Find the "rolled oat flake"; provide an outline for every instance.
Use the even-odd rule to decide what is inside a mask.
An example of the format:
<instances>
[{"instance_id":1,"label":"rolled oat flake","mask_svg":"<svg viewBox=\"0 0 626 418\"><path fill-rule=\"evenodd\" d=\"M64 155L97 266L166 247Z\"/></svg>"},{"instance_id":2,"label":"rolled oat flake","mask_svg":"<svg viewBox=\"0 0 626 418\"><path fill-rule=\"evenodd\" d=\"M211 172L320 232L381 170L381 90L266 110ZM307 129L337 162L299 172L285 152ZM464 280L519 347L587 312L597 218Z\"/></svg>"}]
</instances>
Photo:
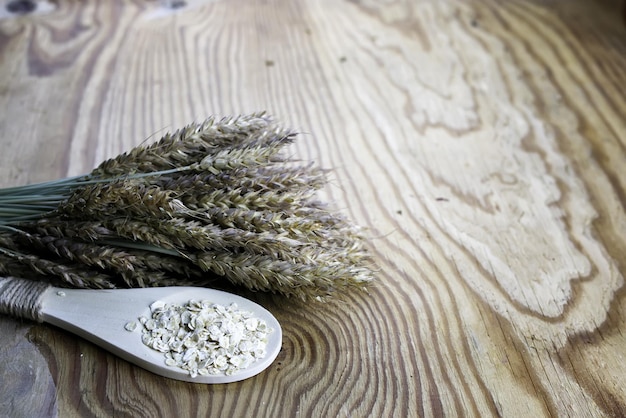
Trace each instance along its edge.
<instances>
[{"instance_id":1,"label":"rolled oat flake","mask_svg":"<svg viewBox=\"0 0 626 418\"><path fill-rule=\"evenodd\" d=\"M139 326L133 321L128 323L125 328L131 332L140 327L142 341L145 345L164 354L164 360L167 365L187 370L192 378L202 375L232 375L249 366L266 355L266 348L271 330L263 320L254 317L251 312L240 310L235 303L225 306L205 301L190 300L182 305L157 301L150 306L151 318L139 317Z\"/></svg>"}]
</instances>

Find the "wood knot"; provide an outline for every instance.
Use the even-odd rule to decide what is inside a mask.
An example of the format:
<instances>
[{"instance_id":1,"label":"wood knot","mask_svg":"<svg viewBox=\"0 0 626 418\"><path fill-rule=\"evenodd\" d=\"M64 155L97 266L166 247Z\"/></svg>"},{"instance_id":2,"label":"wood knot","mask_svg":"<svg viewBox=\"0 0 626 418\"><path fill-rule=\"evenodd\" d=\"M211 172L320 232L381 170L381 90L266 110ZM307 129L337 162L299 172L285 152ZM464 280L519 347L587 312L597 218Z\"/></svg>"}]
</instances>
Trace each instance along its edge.
<instances>
[{"instance_id":1,"label":"wood knot","mask_svg":"<svg viewBox=\"0 0 626 418\"><path fill-rule=\"evenodd\" d=\"M33 0L11 0L6 5L6 10L11 13L16 14L26 14L34 12L37 8L37 3Z\"/></svg>"},{"instance_id":2,"label":"wood knot","mask_svg":"<svg viewBox=\"0 0 626 418\"><path fill-rule=\"evenodd\" d=\"M177 9L185 7L188 3L184 0L167 0L163 2L167 8L173 9Z\"/></svg>"}]
</instances>

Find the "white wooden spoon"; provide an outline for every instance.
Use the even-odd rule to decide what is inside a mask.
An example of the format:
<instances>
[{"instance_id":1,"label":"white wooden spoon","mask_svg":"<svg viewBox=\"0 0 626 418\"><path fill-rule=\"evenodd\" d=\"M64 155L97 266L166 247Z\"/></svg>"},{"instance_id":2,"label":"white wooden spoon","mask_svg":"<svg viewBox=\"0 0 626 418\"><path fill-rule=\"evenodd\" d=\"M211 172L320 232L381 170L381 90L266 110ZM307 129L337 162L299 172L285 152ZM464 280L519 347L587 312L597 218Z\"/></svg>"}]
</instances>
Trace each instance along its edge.
<instances>
[{"instance_id":1,"label":"white wooden spoon","mask_svg":"<svg viewBox=\"0 0 626 418\"><path fill-rule=\"evenodd\" d=\"M0 277L0 313L52 324L84 338L124 359L156 374L170 378L189 382L210 384L235 382L254 376L268 367L275 359L280 351L282 340L282 333L280 325L274 316L258 304L239 296L213 289L194 287L166 287L131 289L99 290L73 289L56 288L44 283L24 279ZM134 321L143 316L151 318L150 305L158 300L182 305L191 300L207 300L225 307L236 302L239 310L251 312L257 319L263 320L272 331L269 336L265 356L253 362L250 366L231 375L200 375L192 378L188 371L178 367L166 365L164 354L150 348L142 343L140 331L129 332L125 327L127 323Z\"/></svg>"}]
</instances>

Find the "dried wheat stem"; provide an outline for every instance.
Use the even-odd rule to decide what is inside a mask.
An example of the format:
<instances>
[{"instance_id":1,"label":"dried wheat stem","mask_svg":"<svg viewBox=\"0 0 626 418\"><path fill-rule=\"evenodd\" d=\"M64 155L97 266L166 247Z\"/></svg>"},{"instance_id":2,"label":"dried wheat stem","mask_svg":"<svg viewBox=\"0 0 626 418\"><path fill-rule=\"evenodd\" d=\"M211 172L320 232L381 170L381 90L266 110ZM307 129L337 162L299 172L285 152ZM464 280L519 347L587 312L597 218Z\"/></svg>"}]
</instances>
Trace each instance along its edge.
<instances>
[{"instance_id":1,"label":"dried wheat stem","mask_svg":"<svg viewBox=\"0 0 626 418\"><path fill-rule=\"evenodd\" d=\"M112 177L123 176L135 173L145 173L154 171L167 170L174 167L185 166L200 162L208 154L227 146L243 146L258 134L262 134L270 128L272 124L271 119L263 113L220 119L210 118L199 124L192 124L173 133L165 135L161 140L148 146L139 146L130 151L112 159L103 162L90 174L94 177Z\"/></svg>"},{"instance_id":2,"label":"dried wheat stem","mask_svg":"<svg viewBox=\"0 0 626 418\"><path fill-rule=\"evenodd\" d=\"M267 256L246 254L232 254L224 252L203 252L194 259L197 265L203 269L225 277L235 284L244 285L254 290L277 292L305 299L310 296L321 297L327 296L337 287L360 287L371 280L371 272L364 268L348 266L338 262L331 264L323 265L315 263L305 264L279 260Z\"/></svg>"},{"instance_id":3,"label":"dried wheat stem","mask_svg":"<svg viewBox=\"0 0 626 418\"><path fill-rule=\"evenodd\" d=\"M158 218L170 216L176 213L177 208L172 205L173 192L169 190L164 190L158 187L144 184L139 180L120 180L109 183L97 184L80 188L68 199L58 206L57 213L67 218L80 219L98 219L123 214L129 216L137 216Z\"/></svg>"},{"instance_id":4,"label":"dried wheat stem","mask_svg":"<svg viewBox=\"0 0 626 418\"><path fill-rule=\"evenodd\" d=\"M80 265L62 263L58 260L50 260L31 254L18 253L4 248L0 248L0 253L6 257L18 262L24 267L41 276L54 276L62 279L65 284L76 287L114 288L115 284L109 275L86 268Z\"/></svg>"},{"instance_id":5,"label":"dried wheat stem","mask_svg":"<svg viewBox=\"0 0 626 418\"><path fill-rule=\"evenodd\" d=\"M330 212L313 194L326 183L325 172L310 165L298 165L283 155L282 150L295 139L295 134L274 124L264 113L222 119L210 118L202 123L190 125L164 137L152 145L141 145L124 154L104 162L89 175L36 185L0 190L0 271L61 277L67 284L81 287L150 286L168 284L205 283L208 278L205 272L212 272L249 289L270 291L299 297L324 296L338 289L359 288L373 279L369 259L360 232L343 217Z\"/></svg>"}]
</instances>

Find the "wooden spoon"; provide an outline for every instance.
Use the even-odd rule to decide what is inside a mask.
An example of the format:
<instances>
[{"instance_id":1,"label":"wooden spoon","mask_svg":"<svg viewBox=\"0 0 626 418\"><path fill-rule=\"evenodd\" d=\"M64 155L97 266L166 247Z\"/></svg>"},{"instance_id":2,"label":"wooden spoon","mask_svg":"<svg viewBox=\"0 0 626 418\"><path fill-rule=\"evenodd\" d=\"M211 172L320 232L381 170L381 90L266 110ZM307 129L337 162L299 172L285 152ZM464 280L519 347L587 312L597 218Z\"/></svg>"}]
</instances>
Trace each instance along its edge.
<instances>
[{"instance_id":1,"label":"wooden spoon","mask_svg":"<svg viewBox=\"0 0 626 418\"><path fill-rule=\"evenodd\" d=\"M280 325L275 317L261 306L242 297L214 289L191 287L168 287L104 290L66 289L53 287L45 283L22 279L0 277L0 313L52 324L84 338L128 361L161 376L184 381L209 384L234 382L254 376L268 367L275 359L280 351L282 340L282 333ZM265 356L232 375L212 375L191 377L188 371L178 367L166 365L164 354L150 348L142 343L140 331L129 332L124 328L128 322L136 321L140 317L151 317L150 305L157 300L182 305L191 300L205 300L225 306L235 302L240 310L251 312L257 319L264 320L272 331L269 336Z\"/></svg>"}]
</instances>

